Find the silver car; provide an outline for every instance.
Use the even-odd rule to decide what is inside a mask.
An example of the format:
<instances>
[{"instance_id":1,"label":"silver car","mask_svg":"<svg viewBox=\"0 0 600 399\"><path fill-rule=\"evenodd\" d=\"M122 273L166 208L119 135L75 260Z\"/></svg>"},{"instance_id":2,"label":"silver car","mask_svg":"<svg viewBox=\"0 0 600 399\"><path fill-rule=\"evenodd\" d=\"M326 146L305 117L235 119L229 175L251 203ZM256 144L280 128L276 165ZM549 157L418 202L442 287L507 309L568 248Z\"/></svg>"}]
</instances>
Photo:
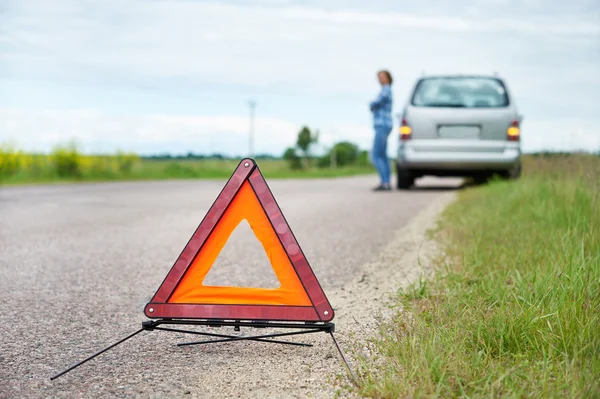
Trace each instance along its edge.
<instances>
[{"instance_id":1,"label":"silver car","mask_svg":"<svg viewBox=\"0 0 600 399\"><path fill-rule=\"evenodd\" d=\"M508 178L519 178L521 171L520 127L522 120L506 85L502 79L496 76L454 76L429 76L418 79L400 118L400 140L396 165L398 189L409 189L414 183L415 179L426 175L439 176L471 177L477 180L484 180L495 174Z\"/></svg>"}]
</instances>

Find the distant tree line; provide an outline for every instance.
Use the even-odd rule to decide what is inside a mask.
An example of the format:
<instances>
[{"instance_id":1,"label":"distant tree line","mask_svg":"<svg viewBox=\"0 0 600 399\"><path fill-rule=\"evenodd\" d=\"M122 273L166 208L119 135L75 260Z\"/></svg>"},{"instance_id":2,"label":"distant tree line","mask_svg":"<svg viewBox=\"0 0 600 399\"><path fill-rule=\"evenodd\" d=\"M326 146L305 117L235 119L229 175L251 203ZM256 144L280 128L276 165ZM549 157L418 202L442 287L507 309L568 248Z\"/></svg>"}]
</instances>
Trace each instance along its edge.
<instances>
[{"instance_id":1,"label":"distant tree line","mask_svg":"<svg viewBox=\"0 0 600 399\"><path fill-rule=\"evenodd\" d=\"M288 147L281 156L277 156L269 154L258 154L252 157L257 160L272 160L283 159L289 164L290 168L296 170L314 168L312 167L325 168L333 168L349 166L369 166L368 152L360 149L356 144L349 141L342 141L335 143L323 154L316 156L313 155L313 149L319 142L319 130L312 131L309 127L303 126L298 133L294 146ZM245 156L230 156L219 153L206 154L190 152L186 154L175 155L168 153L163 153L148 155L142 155L141 158L151 160L239 160Z\"/></svg>"},{"instance_id":2,"label":"distant tree line","mask_svg":"<svg viewBox=\"0 0 600 399\"><path fill-rule=\"evenodd\" d=\"M590 154L588 153L581 152L563 151L539 151L541 152L536 152L528 153L526 154L535 157L551 158L554 157L566 157L575 156L581 154ZM600 156L600 151L599 151L594 154L593 152L592 155L595 155Z\"/></svg>"},{"instance_id":3,"label":"distant tree line","mask_svg":"<svg viewBox=\"0 0 600 399\"><path fill-rule=\"evenodd\" d=\"M226 160L238 160L245 157L243 156L230 156L218 153L209 154L205 154L189 152L184 155L174 155L167 153L149 155L145 155L141 156L142 159L157 160ZM252 157L258 160L268 160L280 159L281 157L268 154L258 154Z\"/></svg>"},{"instance_id":4,"label":"distant tree line","mask_svg":"<svg viewBox=\"0 0 600 399\"><path fill-rule=\"evenodd\" d=\"M287 148L284 152L283 157L289 164L291 169L299 169L310 168L315 165L320 168L332 168L348 166L365 166L369 164L368 155L367 151L361 151L357 145L348 141L343 141L335 143L325 154L315 158L311 153L311 147L318 143L319 137L319 131L311 132L310 127L304 126L299 130L295 146Z\"/></svg>"}]
</instances>

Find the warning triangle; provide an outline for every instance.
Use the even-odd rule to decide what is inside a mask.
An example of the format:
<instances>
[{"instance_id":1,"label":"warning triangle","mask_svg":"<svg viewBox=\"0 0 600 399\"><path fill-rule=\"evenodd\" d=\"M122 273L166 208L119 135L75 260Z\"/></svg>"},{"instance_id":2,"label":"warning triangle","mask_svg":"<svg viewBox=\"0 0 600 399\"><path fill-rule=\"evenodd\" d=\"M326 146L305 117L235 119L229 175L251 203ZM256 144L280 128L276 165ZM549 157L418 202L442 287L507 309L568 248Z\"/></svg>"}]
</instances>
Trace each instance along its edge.
<instances>
[{"instance_id":1,"label":"warning triangle","mask_svg":"<svg viewBox=\"0 0 600 399\"><path fill-rule=\"evenodd\" d=\"M334 313L320 285L271 192L255 161L251 159L244 159L240 163L211 207L176 261L152 299L145 307L144 312L150 318L214 319L278 321L332 321ZM280 284L278 288L259 288L204 285L204 280L231 234L245 219L262 245Z\"/></svg>"}]
</instances>

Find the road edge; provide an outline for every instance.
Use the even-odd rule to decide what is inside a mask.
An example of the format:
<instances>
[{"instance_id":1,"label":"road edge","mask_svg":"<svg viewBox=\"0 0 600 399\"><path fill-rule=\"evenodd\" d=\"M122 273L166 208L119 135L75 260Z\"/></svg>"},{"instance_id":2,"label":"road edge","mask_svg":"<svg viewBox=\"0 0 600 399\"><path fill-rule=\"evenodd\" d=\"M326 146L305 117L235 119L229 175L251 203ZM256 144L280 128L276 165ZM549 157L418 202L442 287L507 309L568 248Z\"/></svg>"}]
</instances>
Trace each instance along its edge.
<instances>
[{"instance_id":1,"label":"road edge","mask_svg":"<svg viewBox=\"0 0 600 399\"><path fill-rule=\"evenodd\" d=\"M434 228L445 208L457 199L457 191L448 191L438 196L427 206L419 212L403 227L396 231L393 237L376 258L364 264L357 276L340 288L329 292L328 295L336 313L336 336L340 343L352 368L356 369L356 354L360 352L361 356L369 356L367 345L362 344L377 335L381 324L390 319L397 310L391 306L394 298L399 289L407 287L415 281L428 278L436 269L435 260L443 254L441 245L427 234ZM349 388L351 382L348 375L341 368L331 375L330 381L336 381L338 392L341 387ZM342 397L351 397L351 392L345 391ZM324 388L331 394L331 386Z\"/></svg>"}]
</instances>

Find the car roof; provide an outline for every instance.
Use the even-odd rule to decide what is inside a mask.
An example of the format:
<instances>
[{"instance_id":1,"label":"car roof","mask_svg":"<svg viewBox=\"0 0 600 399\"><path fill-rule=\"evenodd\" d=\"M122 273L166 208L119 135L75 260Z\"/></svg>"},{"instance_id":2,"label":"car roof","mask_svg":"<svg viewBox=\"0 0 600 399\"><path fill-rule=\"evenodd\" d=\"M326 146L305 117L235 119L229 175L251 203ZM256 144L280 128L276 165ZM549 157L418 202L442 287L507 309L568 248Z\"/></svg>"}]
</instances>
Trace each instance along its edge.
<instances>
[{"instance_id":1,"label":"car roof","mask_svg":"<svg viewBox=\"0 0 600 399\"><path fill-rule=\"evenodd\" d=\"M494 74L440 74L438 75L423 75L419 77L419 79L436 78L487 78L501 80L503 79L498 75Z\"/></svg>"}]
</instances>

